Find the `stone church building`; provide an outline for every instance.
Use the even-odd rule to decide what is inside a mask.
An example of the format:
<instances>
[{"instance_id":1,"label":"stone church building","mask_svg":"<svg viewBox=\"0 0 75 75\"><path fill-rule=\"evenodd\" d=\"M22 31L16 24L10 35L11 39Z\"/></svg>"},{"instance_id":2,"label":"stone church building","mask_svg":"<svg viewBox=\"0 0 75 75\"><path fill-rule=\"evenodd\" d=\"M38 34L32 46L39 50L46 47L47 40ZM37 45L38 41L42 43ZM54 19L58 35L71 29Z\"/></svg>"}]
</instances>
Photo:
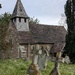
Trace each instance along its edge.
<instances>
[{"instance_id":1,"label":"stone church building","mask_svg":"<svg viewBox=\"0 0 75 75\"><path fill-rule=\"evenodd\" d=\"M52 53L53 52L58 52L63 50L65 43L66 30L65 30L64 26L54 26L50 25L36 24L30 24L29 21L29 17L26 12L22 4L21 0L17 0L14 10L12 14L12 16L11 20L9 24L8 32L11 34L5 38L8 39L5 41L13 43L12 44L12 46L11 51L10 49L7 53L9 54L5 56L8 58L31 58L32 54L32 51L37 44L40 50L42 46L43 48L48 50L48 51Z\"/></svg>"}]
</instances>

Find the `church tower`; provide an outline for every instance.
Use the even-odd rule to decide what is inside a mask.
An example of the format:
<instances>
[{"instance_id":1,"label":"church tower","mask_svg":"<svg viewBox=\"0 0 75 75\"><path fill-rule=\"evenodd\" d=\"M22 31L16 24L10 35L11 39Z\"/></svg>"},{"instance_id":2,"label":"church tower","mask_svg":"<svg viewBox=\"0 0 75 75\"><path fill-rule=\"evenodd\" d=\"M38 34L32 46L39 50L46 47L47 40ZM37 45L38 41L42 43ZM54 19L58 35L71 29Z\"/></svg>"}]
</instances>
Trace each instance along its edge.
<instances>
[{"instance_id":1,"label":"church tower","mask_svg":"<svg viewBox=\"0 0 75 75\"><path fill-rule=\"evenodd\" d=\"M17 2L14 9L12 16L12 20L16 26L17 30L20 31L29 31L29 19L28 15L27 15L25 10L22 4L21 0L17 0Z\"/></svg>"}]
</instances>

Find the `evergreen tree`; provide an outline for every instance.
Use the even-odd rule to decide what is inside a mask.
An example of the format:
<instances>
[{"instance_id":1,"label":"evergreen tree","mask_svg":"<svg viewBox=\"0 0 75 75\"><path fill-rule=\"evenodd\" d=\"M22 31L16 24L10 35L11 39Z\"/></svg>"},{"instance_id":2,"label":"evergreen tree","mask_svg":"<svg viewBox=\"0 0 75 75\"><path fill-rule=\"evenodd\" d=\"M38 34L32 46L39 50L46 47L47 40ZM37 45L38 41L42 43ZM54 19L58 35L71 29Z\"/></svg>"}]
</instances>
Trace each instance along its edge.
<instances>
[{"instance_id":1,"label":"evergreen tree","mask_svg":"<svg viewBox=\"0 0 75 75\"><path fill-rule=\"evenodd\" d=\"M65 49L67 54L69 55L72 62L75 63L75 0L67 0L65 7L65 12L67 20L66 20L68 28L68 33L66 37L66 44Z\"/></svg>"},{"instance_id":2,"label":"evergreen tree","mask_svg":"<svg viewBox=\"0 0 75 75\"><path fill-rule=\"evenodd\" d=\"M6 50L7 48L7 43L5 39L6 37L8 28L11 15L7 13L6 13L2 15L0 15L0 50Z\"/></svg>"},{"instance_id":3,"label":"evergreen tree","mask_svg":"<svg viewBox=\"0 0 75 75\"><path fill-rule=\"evenodd\" d=\"M1 4L0 3L0 8L2 8Z\"/></svg>"}]
</instances>

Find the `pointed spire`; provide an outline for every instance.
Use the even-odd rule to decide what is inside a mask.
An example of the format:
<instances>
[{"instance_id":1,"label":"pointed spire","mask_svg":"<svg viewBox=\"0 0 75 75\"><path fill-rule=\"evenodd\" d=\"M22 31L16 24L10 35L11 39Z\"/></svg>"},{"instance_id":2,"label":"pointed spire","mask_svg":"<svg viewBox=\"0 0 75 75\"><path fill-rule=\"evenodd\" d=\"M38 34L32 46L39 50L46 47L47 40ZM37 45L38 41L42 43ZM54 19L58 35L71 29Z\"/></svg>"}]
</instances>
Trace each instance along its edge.
<instances>
[{"instance_id":1,"label":"pointed spire","mask_svg":"<svg viewBox=\"0 0 75 75\"><path fill-rule=\"evenodd\" d=\"M12 16L12 18L17 17L29 18L22 4L21 0L17 0L14 10Z\"/></svg>"}]
</instances>

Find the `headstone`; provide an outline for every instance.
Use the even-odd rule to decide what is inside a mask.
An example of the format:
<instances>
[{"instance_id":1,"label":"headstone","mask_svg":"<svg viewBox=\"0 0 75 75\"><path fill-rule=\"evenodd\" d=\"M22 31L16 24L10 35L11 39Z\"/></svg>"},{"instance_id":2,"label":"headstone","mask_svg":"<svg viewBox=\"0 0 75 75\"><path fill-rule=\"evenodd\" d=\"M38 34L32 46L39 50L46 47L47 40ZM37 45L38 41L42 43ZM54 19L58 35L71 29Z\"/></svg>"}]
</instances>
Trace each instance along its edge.
<instances>
[{"instance_id":1,"label":"headstone","mask_svg":"<svg viewBox=\"0 0 75 75\"><path fill-rule=\"evenodd\" d=\"M43 46L40 50L39 45L36 45L36 47L34 51L33 52L33 59L32 60L33 64L38 65L40 71L41 70L45 70L47 65L47 56L48 52L47 54L47 49L44 49Z\"/></svg>"},{"instance_id":2,"label":"headstone","mask_svg":"<svg viewBox=\"0 0 75 75\"><path fill-rule=\"evenodd\" d=\"M61 52L58 52L56 56L55 64L53 69L49 75L60 75L59 66L59 60L61 56Z\"/></svg>"},{"instance_id":3,"label":"headstone","mask_svg":"<svg viewBox=\"0 0 75 75\"><path fill-rule=\"evenodd\" d=\"M38 52L38 65L40 70L45 70L47 65L47 54L46 50L43 49L45 48L41 48Z\"/></svg>"},{"instance_id":4,"label":"headstone","mask_svg":"<svg viewBox=\"0 0 75 75\"><path fill-rule=\"evenodd\" d=\"M66 55L64 59L64 62L68 64L70 63L70 59L68 55Z\"/></svg>"},{"instance_id":5,"label":"headstone","mask_svg":"<svg viewBox=\"0 0 75 75\"><path fill-rule=\"evenodd\" d=\"M27 73L28 75L40 75L40 71L38 66L38 48L37 47L38 45L36 46L36 48L34 48L34 50L33 50L32 64L29 67L27 71ZM37 49L36 48L37 48Z\"/></svg>"},{"instance_id":6,"label":"headstone","mask_svg":"<svg viewBox=\"0 0 75 75\"><path fill-rule=\"evenodd\" d=\"M27 71L27 75L40 75L40 72L38 66L39 65L31 64L28 69Z\"/></svg>"},{"instance_id":7,"label":"headstone","mask_svg":"<svg viewBox=\"0 0 75 75\"><path fill-rule=\"evenodd\" d=\"M36 45L33 51L32 63L36 65L37 65L38 59L38 55L39 45Z\"/></svg>"},{"instance_id":8,"label":"headstone","mask_svg":"<svg viewBox=\"0 0 75 75\"><path fill-rule=\"evenodd\" d=\"M42 70L46 69L47 61L47 54L46 50L42 48L40 50L39 45L36 45L33 51L32 63L29 67L27 71L27 74L32 75L40 75L40 70Z\"/></svg>"}]
</instances>

